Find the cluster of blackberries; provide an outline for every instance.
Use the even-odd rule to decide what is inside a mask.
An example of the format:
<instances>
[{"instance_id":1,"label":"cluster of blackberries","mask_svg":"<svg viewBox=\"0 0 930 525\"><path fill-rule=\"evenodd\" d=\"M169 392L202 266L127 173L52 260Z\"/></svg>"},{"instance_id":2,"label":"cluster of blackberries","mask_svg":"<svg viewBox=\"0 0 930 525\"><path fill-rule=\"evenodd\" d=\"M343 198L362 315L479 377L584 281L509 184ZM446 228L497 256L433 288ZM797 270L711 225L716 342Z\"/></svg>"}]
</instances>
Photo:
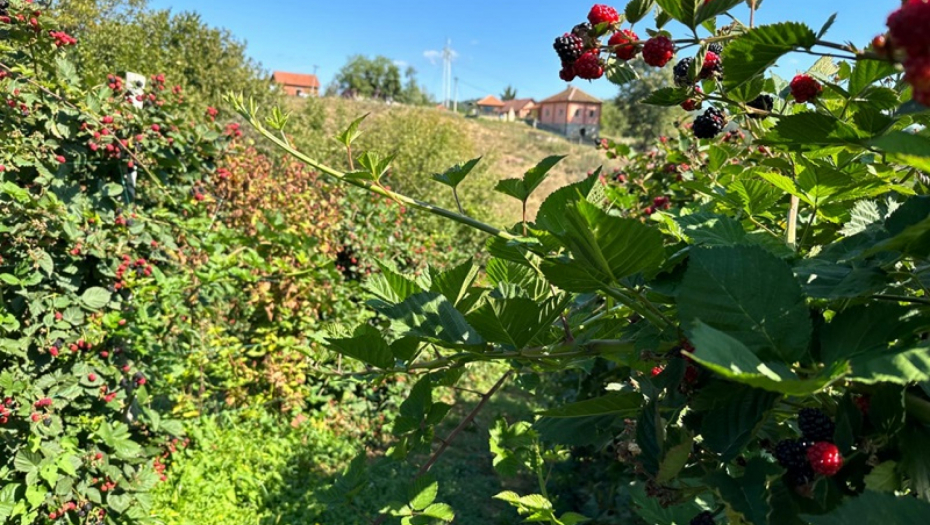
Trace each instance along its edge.
<instances>
[{"instance_id":1,"label":"cluster of blackberries","mask_svg":"<svg viewBox=\"0 0 930 525\"><path fill-rule=\"evenodd\" d=\"M718 109L711 107L695 119L693 125L693 131L696 138L701 139L710 139L715 137L723 131L727 124L725 115Z\"/></svg>"},{"instance_id":2,"label":"cluster of blackberries","mask_svg":"<svg viewBox=\"0 0 930 525\"><path fill-rule=\"evenodd\" d=\"M803 437L799 439L782 441L775 446L774 454L779 464L787 470L787 479L790 485L798 487L807 485L814 481L816 475L833 476L842 468L843 459L837 447L833 443L836 424L824 413L818 409L806 408L799 411L798 424Z\"/></svg>"},{"instance_id":3,"label":"cluster of blackberries","mask_svg":"<svg viewBox=\"0 0 930 525\"><path fill-rule=\"evenodd\" d=\"M0 0L0 16L9 16L9 14L8 10L10 6L10 4L8 0Z\"/></svg>"}]
</instances>

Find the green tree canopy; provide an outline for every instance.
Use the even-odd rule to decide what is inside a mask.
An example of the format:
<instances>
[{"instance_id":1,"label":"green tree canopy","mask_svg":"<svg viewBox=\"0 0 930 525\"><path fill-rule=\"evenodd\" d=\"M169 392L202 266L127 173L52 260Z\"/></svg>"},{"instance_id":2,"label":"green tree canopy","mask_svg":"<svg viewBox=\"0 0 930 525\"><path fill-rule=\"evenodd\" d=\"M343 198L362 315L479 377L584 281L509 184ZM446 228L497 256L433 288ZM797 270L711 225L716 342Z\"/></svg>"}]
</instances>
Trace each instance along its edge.
<instances>
[{"instance_id":1,"label":"green tree canopy","mask_svg":"<svg viewBox=\"0 0 930 525\"><path fill-rule=\"evenodd\" d=\"M402 78L400 67L392 60L383 56L378 56L371 58L361 55L356 55L349 58L348 62L338 72L328 90L328 94L346 93L358 96L383 100L391 100L403 103L414 104L430 104L432 100L418 84L416 80L416 70L411 67L407 68Z\"/></svg>"},{"instance_id":2,"label":"green tree canopy","mask_svg":"<svg viewBox=\"0 0 930 525\"><path fill-rule=\"evenodd\" d=\"M641 102L654 91L662 87L673 85L673 74L671 68L655 68L647 66L640 59L633 64L641 80L622 85L613 105L616 111L605 109L606 123L612 133L617 133L622 136L634 139L637 146L644 147L655 142L656 137L670 134L675 128L676 121L684 117L685 113L678 107L663 107L645 104Z\"/></svg>"},{"instance_id":3,"label":"green tree canopy","mask_svg":"<svg viewBox=\"0 0 930 525\"><path fill-rule=\"evenodd\" d=\"M228 91L238 91L260 100L271 98L267 76L256 62L247 56L245 44L226 30L211 27L195 12L173 13L167 10L152 10L146 0L56 0L61 26L80 41L81 45L74 48L74 56L85 79L90 82L100 82L109 73L131 71L146 75L164 74L170 83L182 85L189 97L216 104Z\"/></svg>"}]
</instances>

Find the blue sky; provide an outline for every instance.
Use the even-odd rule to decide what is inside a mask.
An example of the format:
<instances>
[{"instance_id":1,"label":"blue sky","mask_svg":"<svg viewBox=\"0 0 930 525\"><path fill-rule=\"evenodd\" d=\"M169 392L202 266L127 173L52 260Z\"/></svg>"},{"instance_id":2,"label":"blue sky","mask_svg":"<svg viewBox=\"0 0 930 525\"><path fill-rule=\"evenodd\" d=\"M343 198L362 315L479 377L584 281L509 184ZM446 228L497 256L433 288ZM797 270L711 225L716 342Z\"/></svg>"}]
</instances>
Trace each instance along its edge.
<instances>
[{"instance_id":1,"label":"blue sky","mask_svg":"<svg viewBox=\"0 0 930 525\"><path fill-rule=\"evenodd\" d=\"M432 58L450 38L457 55L452 73L460 79L460 99L465 99L500 93L510 83L521 97L544 98L565 88L558 76L559 63L550 45L554 38L585 19L593 1L474 0L463 2L412 0L353 0L349 2L310 0L278 0L262 3L240 0L151 0L152 7L198 11L210 25L228 28L248 45L248 53L267 69L311 73L317 65L321 81L326 85L351 54L384 55L402 64L414 66L423 85L438 98L442 93L442 63ZM826 38L837 42L850 41L863 45L883 30L886 17L901 0L764 0L757 16L757 23L799 19L818 30L834 11L843 10ZM605 80L593 82L578 81L574 84L602 99L614 96L617 89ZM786 57L780 64L782 74L789 75L813 62L805 55ZM748 10L738 9L739 17L747 22ZM622 10L626 1L612 3ZM639 23L636 29L644 29L646 20Z\"/></svg>"}]
</instances>

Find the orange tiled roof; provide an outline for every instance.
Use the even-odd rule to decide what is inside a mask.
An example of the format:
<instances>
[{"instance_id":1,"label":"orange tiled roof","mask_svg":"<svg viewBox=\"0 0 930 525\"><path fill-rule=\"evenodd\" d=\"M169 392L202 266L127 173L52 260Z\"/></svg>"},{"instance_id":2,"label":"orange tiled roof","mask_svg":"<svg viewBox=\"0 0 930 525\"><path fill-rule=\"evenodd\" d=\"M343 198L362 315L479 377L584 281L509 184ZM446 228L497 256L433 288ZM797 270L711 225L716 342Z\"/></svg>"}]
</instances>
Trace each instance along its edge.
<instances>
[{"instance_id":1,"label":"orange tiled roof","mask_svg":"<svg viewBox=\"0 0 930 525\"><path fill-rule=\"evenodd\" d=\"M577 102L602 104L602 101L588 94L573 86L569 86L566 90L539 102L540 105L548 103L565 102Z\"/></svg>"},{"instance_id":2,"label":"orange tiled roof","mask_svg":"<svg viewBox=\"0 0 930 525\"><path fill-rule=\"evenodd\" d=\"M272 77L273 81L280 84L292 86L318 88L320 87L320 83L316 75L284 72L280 71L274 71Z\"/></svg>"},{"instance_id":3,"label":"orange tiled roof","mask_svg":"<svg viewBox=\"0 0 930 525\"><path fill-rule=\"evenodd\" d=\"M529 107L535 106L535 101L532 99L513 99L515 100L505 101L503 103L502 111L506 113L512 110L518 112Z\"/></svg>"},{"instance_id":4,"label":"orange tiled roof","mask_svg":"<svg viewBox=\"0 0 930 525\"><path fill-rule=\"evenodd\" d=\"M484 106L503 107L504 103L496 97L492 95L489 95L476 102L476 106Z\"/></svg>"}]
</instances>

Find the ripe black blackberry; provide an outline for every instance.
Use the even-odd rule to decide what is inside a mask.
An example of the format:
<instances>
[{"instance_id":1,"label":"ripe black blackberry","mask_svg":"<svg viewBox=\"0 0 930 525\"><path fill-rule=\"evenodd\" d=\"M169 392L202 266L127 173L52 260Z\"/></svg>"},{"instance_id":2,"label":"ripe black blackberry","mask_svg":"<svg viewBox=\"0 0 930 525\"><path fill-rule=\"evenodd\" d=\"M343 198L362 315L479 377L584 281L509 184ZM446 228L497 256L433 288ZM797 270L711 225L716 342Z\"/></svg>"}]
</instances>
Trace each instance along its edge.
<instances>
[{"instance_id":1,"label":"ripe black blackberry","mask_svg":"<svg viewBox=\"0 0 930 525\"><path fill-rule=\"evenodd\" d=\"M553 46L559 57L564 64L573 64L584 52L584 43L581 37L567 33L562 36L555 39Z\"/></svg>"},{"instance_id":2,"label":"ripe black blackberry","mask_svg":"<svg viewBox=\"0 0 930 525\"><path fill-rule=\"evenodd\" d=\"M713 43L708 46L708 51L712 52L718 55L719 57L722 53L724 48L722 44L718 43Z\"/></svg>"},{"instance_id":3,"label":"ripe black blackberry","mask_svg":"<svg viewBox=\"0 0 930 525\"><path fill-rule=\"evenodd\" d=\"M10 6L10 4L8 0L0 0L0 16L8 16L8 10Z\"/></svg>"},{"instance_id":4,"label":"ripe black blackberry","mask_svg":"<svg viewBox=\"0 0 930 525\"><path fill-rule=\"evenodd\" d=\"M786 479L789 485L793 487L802 487L811 484L815 479L816 475L809 463L800 468L789 470L786 475Z\"/></svg>"},{"instance_id":5,"label":"ripe black blackberry","mask_svg":"<svg viewBox=\"0 0 930 525\"><path fill-rule=\"evenodd\" d=\"M825 413L818 409L810 408L806 408L799 411L798 422L799 426L806 440L817 442L825 441L833 443L835 429L835 424Z\"/></svg>"},{"instance_id":6,"label":"ripe black blackberry","mask_svg":"<svg viewBox=\"0 0 930 525\"><path fill-rule=\"evenodd\" d=\"M593 30L593 25L588 22L584 22L574 26L571 33L582 38L590 36L590 34Z\"/></svg>"},{"instance_id":7,"label":"ripe black blackberry","mask_svg":"<svg viewBox=\"0 0 930 525\"><path fill-rule=\"evenodd\" d=\"M772 96L767 94L761 94L755 99L747 104L748 107L768 112L771 112L774 106L774 100ZM748 117L755 119L764 119L767 115L753 113L749 113Z\"/></svg>"},{"instance_id":8,"label":"ripe black blackberry","mask_svg":"<svg viewBox=\"0 0 930 525\"><path fill-rule=\"evenodd\" d=\"M809 467L806 454L810 444L800 440L785 440L777 443L774 453L775 457L780 465L790 471L802 469L805 465Z\"/></svg>"},{"instance_id":9,"label":"ripe black blackberry","mask_svg":"<svg viewBox=\"0 0 930 525\"><path fill-rule=\"evenodd\" d=\"M690 78L689 71L694 59L690 57L681 60L673 67L674 83L679 87L687 87L693 84L693 80Z\"/></svg>"},{"instance_id":10,"label":"ripe black blackberry","mask_svg":"<svg viewBox=\"0 0 930 525\"><path fill-rule=\"evenodd\" d=\"M704 511L699 514L690 520L690 525L715 525L714 514L708 511Z\"/></svg>"},{"instance_id":11,"label":"ripe black blackberry","mask_svg":"<svg viewBox=\"0 0 930 525\"><path fill-rule=\"evenodd\" d=\"M571 34L577 36L582 40L584 49L587 50L596 48L599 44L596 35L594 35L594 28L591 23L586 22L577 25L572 29Z\"/></svg>"},{"instance_id":12,"label":"ripe black blackberry","mask_svg":"<svg viewBox=\"0 0 930 525\"><path fill-rule=\"evenodd\" d=\"M711 107L706 110L703 114L699 116L694 120L693 129L696 138L701 139L710 139L715 137L722 132L726 125L726 120L722 112L715 108Z\"/></svg>"}]
</instances>

